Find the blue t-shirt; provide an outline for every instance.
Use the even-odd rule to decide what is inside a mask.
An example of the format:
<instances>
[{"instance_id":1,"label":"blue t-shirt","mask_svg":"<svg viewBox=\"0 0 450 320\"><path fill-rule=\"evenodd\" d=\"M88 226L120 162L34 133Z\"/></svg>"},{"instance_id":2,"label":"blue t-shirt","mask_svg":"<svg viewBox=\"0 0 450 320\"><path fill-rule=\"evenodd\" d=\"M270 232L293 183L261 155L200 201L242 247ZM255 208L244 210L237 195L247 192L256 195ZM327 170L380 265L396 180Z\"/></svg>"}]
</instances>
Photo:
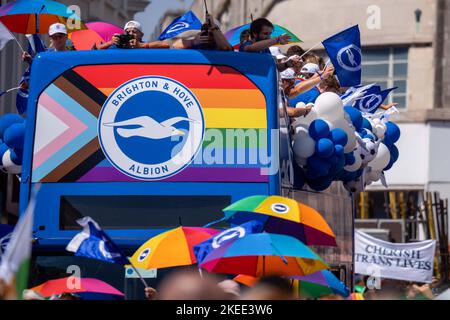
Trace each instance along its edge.
<instances>
[{"instance_id":1,"label":"blue t-shirt","mask_svg":"<svg viewBox=\"0 0 450 320\"><path fill-rule=\"evenodd\" d=\"M240 47L239 51L241 52L245 52L245 50L244 50L246 46L251 45L254 43L251 41L247 41L243 43ZM256 53L271 54L271 52L269 48L267 48L258 52L253 52Z\"/></svg>"},{"instance_id":2,"label":"blue t-shirt","mask_svg":"<svg viewBox=\"0 0 450 320\"><path fill-rule=\"evenodd\" d=\"M302 102L306 104L311 103L315 103L316 100L320 94L319 90L315 87L293 98L289 99L289 104L294 107L297 103ZM298 81L297 83L296 81L296 85L301 82L302 81Z\"/></svg>"}]
</instances>

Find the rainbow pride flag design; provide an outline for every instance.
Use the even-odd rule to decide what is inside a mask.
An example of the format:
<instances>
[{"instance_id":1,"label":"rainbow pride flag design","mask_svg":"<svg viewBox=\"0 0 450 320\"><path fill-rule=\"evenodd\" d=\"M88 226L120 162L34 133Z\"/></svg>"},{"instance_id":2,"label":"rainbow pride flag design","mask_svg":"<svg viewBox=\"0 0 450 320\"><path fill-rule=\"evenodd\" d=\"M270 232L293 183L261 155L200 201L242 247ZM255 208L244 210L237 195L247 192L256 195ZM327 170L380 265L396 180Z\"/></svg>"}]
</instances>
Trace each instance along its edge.
<instances>
[{"instance_id":1,"label":"rainbow pride flag design","mask_svg":"<svg viewBox=\"0 0 450 320\"><path fill-rule=\"evenodd\" d=\"M258 134L258 139L239 143L230 138L220 142L225 155L227 148L233 148L236 155L243 151L248 152L257 150L257 154L268 154L267 148L268 144L266 105L264 94L244 75L232 68L224 66L181 64L117 64L105 65L80 66L65 72L42 92L38 100L38 105L32 169L32 182L112 182L141 181L125 175L113 167L105 157L100 147L97 134L98 117L103 104L111 93L120 85L132 79L144 76L155 75L171 78L183 84L193 92L202 107L205 119L205 138L202 152L211 142L206 139L208 132L225 132L231 129L254 129ZM206 164L196 159L185 169L178 174L161 181L224 182L268 182L268 176L261 174L264 165L250 161L236 164Z\"/></svg>"}]
</instances>

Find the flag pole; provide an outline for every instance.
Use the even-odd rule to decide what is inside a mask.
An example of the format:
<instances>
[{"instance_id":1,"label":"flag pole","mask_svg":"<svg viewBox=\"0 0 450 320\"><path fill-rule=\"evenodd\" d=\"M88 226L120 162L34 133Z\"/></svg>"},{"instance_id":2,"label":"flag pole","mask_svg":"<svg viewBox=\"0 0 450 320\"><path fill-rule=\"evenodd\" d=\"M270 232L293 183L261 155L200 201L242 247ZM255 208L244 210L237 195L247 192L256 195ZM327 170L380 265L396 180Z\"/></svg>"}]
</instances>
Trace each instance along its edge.
<instances>
[{"instance_id":1,"label":"flag pole","mask_svg":"<svg viewBox=\"0 0 450 320\"><path fill-rule=\"evenodd\" d=\"M313 46L300 56L300 58L301 58L314 49L318 47L322 44L322 41L319 42Z\"/></svg>"},{"instance_id":2,"label":"flag pole","mask_svg":"<svg viewBox=\"0 0 450 320\"><path fill-rule=\"evenodd\" d=\"M131 266L138 276L141 281L145 287L145 288L149 287L149 286L144 279L137 269L127 257L129 263L130 263Z\"/></svg>"}]
</instances>

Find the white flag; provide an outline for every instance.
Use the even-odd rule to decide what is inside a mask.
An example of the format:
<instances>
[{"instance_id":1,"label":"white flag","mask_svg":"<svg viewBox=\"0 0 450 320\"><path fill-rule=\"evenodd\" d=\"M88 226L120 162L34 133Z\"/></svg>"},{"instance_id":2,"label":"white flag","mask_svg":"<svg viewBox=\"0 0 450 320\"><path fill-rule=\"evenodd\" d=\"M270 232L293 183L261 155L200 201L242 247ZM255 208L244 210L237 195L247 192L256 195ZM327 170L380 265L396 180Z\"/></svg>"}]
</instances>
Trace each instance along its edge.
<instances>
[{"instance_id":1,"label":"white flag","mask_svg":"<svg viewBox=\"0 0 450 320\"><path fill-rule=\"evenodd\" d=\"M14 279L17 294L19 299L22 297L23 290L26 289L28 280L29 265L32 249L32 244L34 212L36 200L36 194L39 189L39 185L35 188L25 213L21 217L15 227L10 240L8 243L0 264L0 278L8 285L12 284Z\"/></svg>"},{"instance_id":2,"label":"white flag","mask_svg":"<svg viewBox=\"0 0 450 320\"><path fill-rule=\"evenodd\" d=\"M14 37L8 29L0 21L0 49L1 51L4 47L9 41L14 39Z\"/></svg>"}]
</instances>

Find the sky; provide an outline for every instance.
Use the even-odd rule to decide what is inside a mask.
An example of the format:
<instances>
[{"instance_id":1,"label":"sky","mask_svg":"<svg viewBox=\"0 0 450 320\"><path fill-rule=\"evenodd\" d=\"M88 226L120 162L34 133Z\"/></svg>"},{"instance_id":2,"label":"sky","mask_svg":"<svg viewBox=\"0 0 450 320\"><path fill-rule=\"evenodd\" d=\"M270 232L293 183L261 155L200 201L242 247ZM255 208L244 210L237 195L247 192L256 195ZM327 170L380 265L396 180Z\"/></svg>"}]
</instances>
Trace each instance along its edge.
<instances>
[{"instance_id":1,"label":"sky","mask_svg":"<svg viewBox=\"0 0 450 320\"><path fill-rule=\"evenodd\" d=\"M157 23L164 13L168 10L183 8L187 9L192 5L193 0L150 0L151 2L146 8L144 12L138 13L135 15L134 19L138 21L142 24L143 29L145 33L144 38L145 42L149 40L148 37L152 34Z\"/></svg>"}]
</instances>

